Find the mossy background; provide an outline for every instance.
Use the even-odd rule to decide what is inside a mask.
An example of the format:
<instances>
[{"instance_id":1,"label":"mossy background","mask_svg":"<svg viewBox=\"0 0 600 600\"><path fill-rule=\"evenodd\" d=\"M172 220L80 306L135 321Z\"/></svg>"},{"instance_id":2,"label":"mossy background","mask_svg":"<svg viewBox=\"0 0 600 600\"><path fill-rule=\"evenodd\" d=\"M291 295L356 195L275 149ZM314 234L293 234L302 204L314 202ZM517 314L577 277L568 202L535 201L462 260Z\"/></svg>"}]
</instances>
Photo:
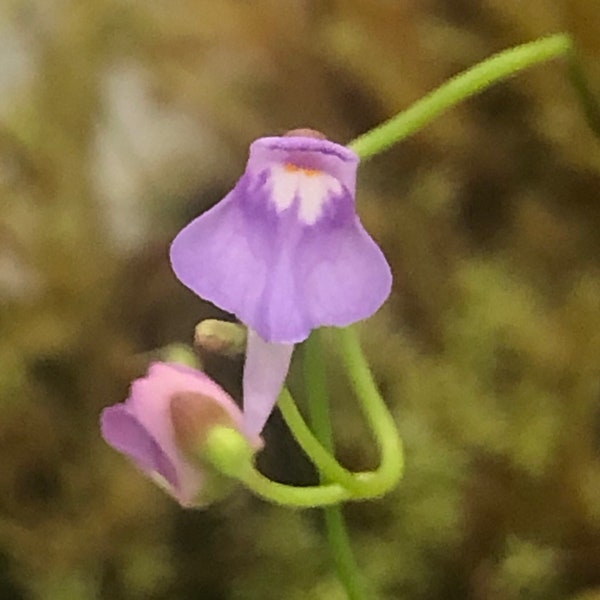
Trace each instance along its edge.
<instances>
[{"instance_id":1,"label":"mossy background","mask_svg":"<svg viewBox=\"0 0 600 600\"><path fill-rule=\"evenodd\" d=\"M183 511L100 440L99 410L126 397L129 381L143 372L153 350L173 342L189 342L195 321L221 313L184 290L168 270L167 244L182 225L222 197L243 170L248 144L257 137L308 125L343 143L404 108L455 73L501 49L556 31L572 32L592 89L600 98L600 8L594 0L260 0L3 0L0 7L0 598L4 600L168 600L343 599L333 573L317 512L289 512L256 500L244 491L207 511ZM365 347L406 444L407 473L399 489L381 501L346 507L358 560L382 599L591 600L600 598L600 146L569 82L565 62L558 60L529 70L458 107L394 149L364 164L359 175L359 209L364 222L390 259L395 275L394 294L384 309L361 328ZM377 458L332 352L332 387L340 458L353 468L372 466ZM269 425L263 469L284 481L309 482L314 475L275 414ZM207 357L206 368L239 397L240 363Z\"/></svg>"}]
</instances>

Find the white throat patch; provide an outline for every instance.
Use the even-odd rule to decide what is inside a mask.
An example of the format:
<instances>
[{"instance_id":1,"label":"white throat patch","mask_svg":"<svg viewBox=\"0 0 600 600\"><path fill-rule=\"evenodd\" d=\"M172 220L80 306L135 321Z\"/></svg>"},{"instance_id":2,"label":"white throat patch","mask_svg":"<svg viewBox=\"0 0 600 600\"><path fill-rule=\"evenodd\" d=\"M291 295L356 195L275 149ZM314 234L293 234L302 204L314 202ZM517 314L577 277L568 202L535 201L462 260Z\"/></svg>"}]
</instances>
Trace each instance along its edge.
<instances>
[{"instance_id":1,"label":"white throat patch","mask_svg":"<svg viewBox=\"0 0 600 600\"><path fill-rule=\"evenodd\" d=\"M332 196L338 196L342 191L342 185L338 180L323 171L304 168L289 163L284 165L277 165L272 167L270 180L271 188L271 198L278 212L282 212L290 207L297 196L299 203L298 213L301 221L307 225L312 225L318 221L323 211L323 207Z\"/></svg>"}]
</instances>

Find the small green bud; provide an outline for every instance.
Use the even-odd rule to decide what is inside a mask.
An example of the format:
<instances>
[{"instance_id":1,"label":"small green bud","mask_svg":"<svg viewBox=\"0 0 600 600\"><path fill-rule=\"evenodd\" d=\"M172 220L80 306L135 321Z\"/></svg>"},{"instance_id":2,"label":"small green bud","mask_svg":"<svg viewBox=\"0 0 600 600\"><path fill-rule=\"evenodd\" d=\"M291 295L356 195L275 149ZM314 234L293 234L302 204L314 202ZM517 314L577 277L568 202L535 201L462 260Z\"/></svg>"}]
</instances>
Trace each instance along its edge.
<instances>
[{"instance_id":1,"label":"small green bud","mask_svg":"<svg viewBox=\"0 0 600 600\"><path fill-rule=\"evenodd\" d=\"M190 346L180 343L172 343L160 349L159 354L160 358L166 362L180 364L196 369L199 369L201 365L198 357Z\"/></svg>"},{"instance_id":2,"label":"small green bud","mask_svg":"<svg viewBox=\"0 0 600 600\"><path fill-rule=\"evenodd\" d=\"M201 348L210 352L227 356L233 356L242 354L245 352L247 332L246 328L240 324L213 319L209 319L198 323L195 329L195 344Z\"/></svg>"}]
</instances>

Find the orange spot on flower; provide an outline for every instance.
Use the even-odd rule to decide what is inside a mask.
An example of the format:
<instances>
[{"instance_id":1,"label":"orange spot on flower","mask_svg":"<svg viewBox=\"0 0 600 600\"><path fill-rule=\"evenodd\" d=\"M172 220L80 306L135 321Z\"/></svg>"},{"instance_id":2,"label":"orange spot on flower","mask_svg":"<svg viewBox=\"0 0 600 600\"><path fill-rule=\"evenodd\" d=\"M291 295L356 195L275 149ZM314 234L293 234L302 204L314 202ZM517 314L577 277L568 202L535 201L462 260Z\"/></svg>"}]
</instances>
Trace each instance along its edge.
<instances>
[{"instance_id":1,"label":"orange spot on flower","mask_svg":"<svg viewBox=\"0 0 600 600\"><path fill-rule=\"evenodd\" d=\"M291 172L300 172L307 176L315 176L321 174L321 171L317 169L312 169L308 168L300 167L292 163L286 163L284 167L286 171Z\"/></svg>"}]
</instances>

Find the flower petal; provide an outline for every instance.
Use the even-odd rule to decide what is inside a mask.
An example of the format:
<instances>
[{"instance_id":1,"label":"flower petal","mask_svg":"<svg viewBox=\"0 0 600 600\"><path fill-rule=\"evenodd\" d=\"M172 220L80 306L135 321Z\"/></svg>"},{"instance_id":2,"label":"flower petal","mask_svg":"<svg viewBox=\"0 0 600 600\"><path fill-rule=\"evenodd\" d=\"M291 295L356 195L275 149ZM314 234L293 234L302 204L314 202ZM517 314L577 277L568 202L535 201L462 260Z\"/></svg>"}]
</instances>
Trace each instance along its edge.
<instances>
[{"instance_id":1,"label":"flower petal","mask_svg":"<svg viewBox=\"0 0 600 600\"><path fill-rule=\"evenodd\" d=\"M271 255L273 251L272 235L267 224L261 219L253 219L238 198L235 189L222 201L182 229L171 244L170 255L172 267L179 280L199 296L236 315L244 322L251 322L266 282Z\"/></svg>"},{"instance_id":2,"label":"flower petal","mask_svg":"<svg viewBox=\"0 0 600 600\"><path fill-rule=\"evenodd\" d=\"M170 403L174 395L184 392L195 392L212 398L223 406L230 414L233 421L239 424L239 410L229 395L205 374L190 367L173 363L156 362L151 365L146 376L137 380L132 384L130 394L126 404L127 408L154 438L169 457L176 464L181 462L180 452L175 443L170 414Z\"/></svg>"},{"instance_id":3,"label":"flower petal","mask_svg":"<svg viewBox=\"0 0 600 600\"><path fill-rule=\"evenodd\" d=\"M249 331L243 381L244 411L244 433L251 438L257 436L263 428L276 402L285 380L289 367L294 346L290 344L278 344L266 342L259 337L255 331Z\"/></svg>"},{"instance_id":4,"label":"flower petal","mask_svg":"<svg viewBox=\"0 0 600 600\"><path fill-rule=\"evenodd\" d=\"M369 317L377 311L390 294L392 282L391 270L382 252L365 230L356 216L352 221L341 226L323 223L316 229L306 228L292 254L298 289L302 290L303 296L302 300L311 328L322 326L333 326L344 327Z\"/></svg>"},{"instance_id":5,"label":"flower petal","mask_svg":"<svg viewBox=\"0 0 600 600\"><path fill-rule=\"evenodd\" d=\"M160 447L156 441L137 419L133 416L123 404L118 404L107 408L102 412L101 421L101 427L102 435L107 442L117 450L129 456L144 472L151 474L155 472L159 474L175 489L178 485L178 479L175 467Z\"/></svg>"}]
</instances>

